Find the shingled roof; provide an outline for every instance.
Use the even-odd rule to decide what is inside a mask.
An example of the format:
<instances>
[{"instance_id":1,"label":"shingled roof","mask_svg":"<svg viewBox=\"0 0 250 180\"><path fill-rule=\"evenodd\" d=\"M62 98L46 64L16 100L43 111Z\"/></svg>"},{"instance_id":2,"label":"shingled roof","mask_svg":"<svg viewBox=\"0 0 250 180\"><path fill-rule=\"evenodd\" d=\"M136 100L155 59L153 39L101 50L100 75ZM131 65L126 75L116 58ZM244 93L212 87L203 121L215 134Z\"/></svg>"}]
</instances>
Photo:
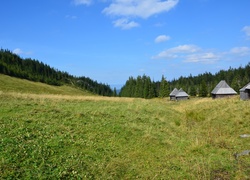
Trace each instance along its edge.
<instances>
[{"instance_id":1,"label":"shingled roof","mask_svg":"<svg viewBox=\"0 0 250 180\"><path fill-rule=\"evenodd\" d=\"M230 95L237 94L237 92L228 85L225 80L221 80L213 90L211 93L211 94L220 95Z\"/></svg>"},{"instance_id":2,"label":"shingled roof","mask_svg":"<svg viewBox=\"0 0 250 180\"><path fill-rule=\"evenodd\" d=\"M181 88L176 95L176 97L188 97L189 95Z\"/></svg>"},{"instance_id":3,"label":"shingled roof","mask_svg":"<svg viewBox=\"0 0 250 180\"><path fill-rule=\"evenodd\" d=\"M248 84L244 86L244 87L239 90L241 91L250 90L250 83L248 83Z\"/></svg>"},{"instance_id":4,"label":"shingled roof","mask_svg":"<svg viewBox=\"0 0 250 180\"><path fill-rule=\"evenodd\" d=\"M179 92L177 88L173 88L175 89L170 93L170 96L177 96L175 95Z\"/></svg>"}]
</instances>

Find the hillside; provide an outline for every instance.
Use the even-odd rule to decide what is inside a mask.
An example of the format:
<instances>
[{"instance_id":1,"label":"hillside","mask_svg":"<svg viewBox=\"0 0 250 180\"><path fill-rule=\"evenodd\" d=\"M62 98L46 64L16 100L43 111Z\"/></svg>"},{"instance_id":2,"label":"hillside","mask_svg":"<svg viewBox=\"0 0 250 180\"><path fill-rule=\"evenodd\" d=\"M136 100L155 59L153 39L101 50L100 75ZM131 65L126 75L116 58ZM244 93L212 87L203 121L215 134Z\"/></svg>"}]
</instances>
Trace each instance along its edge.
<instances>
[{"instance_id":1,"label":"hillside","mask_svg":"<svg viewBox=\"0 0 250 180\"><path fill-rule=\"evenodd\" d=\"M18 78L25 79L35 82L40 82L52 85L60 86L65 85L69 85L77 87L90 92L96 94L104 96L109 96L113 95L113 91L111 90L110 86L93 80L88 77L80 76L82 77L76 77L66 72L61 71L51 67L48 65L33 59L28 58L24 59L8 50L0 49L0 74L3 74Z\"/></svg>"},{"instance_id":2,"label":"hillside","mask_svg":"<svg viewBox=\"0 0 250 180\"><path fill-rule=\"evenodd\" d=\"M36 94L49 94L66 95L70 95L74 96L77 95L81 95L85 96L88 95L93 95L93 93L91 93L85 90L81 89L77 89L76 87L72 87L68 85L58 86L49 85L44 83L37 82L33 82L28 80L11 77L6 75L0 74L0 91L5 92L27 93Z\"/></svg>"}]
</instances>

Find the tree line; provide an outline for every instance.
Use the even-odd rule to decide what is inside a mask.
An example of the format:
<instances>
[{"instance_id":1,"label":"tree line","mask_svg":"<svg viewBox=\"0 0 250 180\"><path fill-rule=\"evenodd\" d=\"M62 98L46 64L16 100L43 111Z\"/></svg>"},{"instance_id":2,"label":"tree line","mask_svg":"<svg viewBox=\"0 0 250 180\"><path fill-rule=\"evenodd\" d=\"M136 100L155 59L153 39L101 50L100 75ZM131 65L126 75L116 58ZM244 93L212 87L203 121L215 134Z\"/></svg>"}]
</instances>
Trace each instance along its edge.
<instances>
[{"instance_id":1,"label":"tree line","mask_svg":"<svg viewBox=\"0 0 250 180\"><path fill-rule=\"evenodd\" d=\"M237 92L250 81L250 62L244 67L240 66L239 68L231 68L231 67L227 70L221 70L214 74L207 72L200 74L196 76L192 76L191 74L187 77L182 76L177 79L172 79L174 80L168 81L163 75L161 81L155 81L157 82L152 81L149 77L145 75L136 77L138 78L129 77L125 84L121 89L120 94L121 97L136 97L145 98L164 97L168 97L171 91L175 88L179 89L181 88L189 94L190 96L209 97L211 92L218 83L222 80L226 80L229 86L230 86Z\"/></svg>"},{"instance_id":2,"label":"tree line","mask_svg":"<svg viewBox=\"0 0 250 180\"><path fill-rule=\"evenodd\" d=\"M133 97L144 98L148 99L156 97L167 97L169 94L169 89L170 91L169 84L164 76L162 76L161 82L156 82L152 81L150 77L145 75L142 76L138 76L137 78L129 77L125 84L121 89L120 94L121 97Z\"/></svg>"},{"instance_id":3,"label":"tree line","mask_svg":"<svg viewBox=\"0 0 250 180\"><path fill-rule=\"evenodd\" d=\"M75 86L89 91L96 94L106 96L136 97L141 98L146 98L148 99L156 97L168 97L171 91L175 88L181 88L186 91L189 95L194 96L206 97L209 96L214 87L218 84L220 80L225 80L235 91L239 92L240 89L250 81L250 62L245 67L233 68L230 67L228 70L221 70L214 74L207 72L194 76L190 74L187 78L182 76L177 79L168 80L163 75L161 81L152 81L150 77L145 75L136 77L129 77L125 84L121 89L118 95L116 89L112 90L109 85L100 83L84 76L78 77L73 76L66 72L60 71L49 66L40 61L28 58L24 59L8 50L0 49L0 73L16 77L49 84L59 86L66 84Z\"/></svg>"},{"instance_id":4,"label":"tree line","mask_svg":"<svg viewBox=\"0 0 250 180\"><path fill-rule=\"evenodd\" d=\"M3 74L19 78L30 80L32 81L46 83L46 84L60 86L65 84L68 85L72 85L89 91L96 94L106 96L112 96L113 92L109 85L103 84L93 80L87 77L82 76L80 77L76 77L66 72L60 71L56 69L51 67L48 65L33 59L28 58L24 59L8 50L0 49L0 73Z\"/></svg>"}]
</instances>

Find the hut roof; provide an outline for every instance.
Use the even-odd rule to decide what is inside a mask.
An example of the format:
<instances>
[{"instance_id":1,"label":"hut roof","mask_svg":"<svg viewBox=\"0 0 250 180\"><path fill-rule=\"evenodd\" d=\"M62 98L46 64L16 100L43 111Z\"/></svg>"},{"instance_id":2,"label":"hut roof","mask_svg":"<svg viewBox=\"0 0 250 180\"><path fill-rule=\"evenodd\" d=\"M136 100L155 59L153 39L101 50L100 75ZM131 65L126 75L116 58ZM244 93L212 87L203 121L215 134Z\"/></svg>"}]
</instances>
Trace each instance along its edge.
<instances>
[{"instance_id":1,"label":"hut roof","mask_svg":"<svg viewBox=\"0 0 250 180\"><path fill-rule=\"evenodd\" d=\"M173 88L175 89L170 93L170 96L174 96L179 92L177 88Z\"/></svg>"},{"instance_id":2,"label":"hut roof","mask_svg":"<svg viewBox=\"0 0 250 180\"><path fill-rule=\"evenodd\" d=\"M188 97L189 95L181 88L176 95L176 97Z\"/></svg>"},{"instance_id":3,"label":"hut roof","mask_svg":"<svg viewBox=\"0 0 250 180\"><path fill-rule=\"evenodd\" d=\"M250 81L249 83L244 86L244 87L239 90L241 91L250 90Z\"/></svg>"},{"instance_id":4,"label":"hut roof","mask_svg":"<svg viewBox=\"0 0 250 180\"><path fill-rule=\"evenodd\" d=\"M237 94L237 92L228 85L225 80L221 80L213 90L211 93L212 94L226 94L224 95L231 94Z\"/></svg>"}]
</instances>

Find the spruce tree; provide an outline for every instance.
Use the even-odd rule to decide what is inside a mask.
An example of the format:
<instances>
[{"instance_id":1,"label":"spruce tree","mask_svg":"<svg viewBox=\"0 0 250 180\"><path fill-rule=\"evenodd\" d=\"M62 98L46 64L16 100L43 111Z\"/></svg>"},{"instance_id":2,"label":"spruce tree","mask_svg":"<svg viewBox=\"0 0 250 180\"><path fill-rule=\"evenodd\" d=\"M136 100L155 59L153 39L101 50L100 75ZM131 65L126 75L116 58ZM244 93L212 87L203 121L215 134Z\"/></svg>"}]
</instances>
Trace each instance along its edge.
<instances>
[{"instance_id":1,"label":"spruce tree","mask_svg":"<svg viewBox=\"0 0 250 180\"><path fill-rule=\"evenodd\" d=\"M117 95L117 91L115 87L113 91L113 96L116 97Z\"/></svg>"},{"instance_id":2,"label":"spruce tree","mask_svg":"<svg viewBox=\"0 0 250 180\"><path fill-rule=\"evenodd\" d=\"M144 82L143 91L143 96L144 98L148 98L150 85L151 81L150 83L150 78L145 76L144 74L143 79L143 84Z\"/></svg>"},{"instance_id":3,"label":"spruce tree","mask_svg":"<svg viewBox=\"0 0 250 180\"><path fill-rule=\"evenodd\" d=\"M163 74L162 77L160 85L159 93L159 97L163 98L164 97L168 97L170 93L169 90L169 85L167 81L164 76Z\"/></svg>"},{"instance_id":4,"label":"spruce tree","mask_svg":"<svg viewBox=\"0 0 250 180\"><path fill-rule=\"evenodd\" d=\"M207 86L204 80L203 80L201 85L200 92L200 96L203 97L207 97L208 92L207 91Z\"/></svg>"},{"instance_id":5,"label":"spruce tree","mask_svg":"<svg viewBox=\"0 0 250 180\"><path fill-rule=\"evenodd\" d=\"M196 86L195 88L194 84L191 85L190 94L192 96L196 96Z\"/></svg>"}]
</instances>

